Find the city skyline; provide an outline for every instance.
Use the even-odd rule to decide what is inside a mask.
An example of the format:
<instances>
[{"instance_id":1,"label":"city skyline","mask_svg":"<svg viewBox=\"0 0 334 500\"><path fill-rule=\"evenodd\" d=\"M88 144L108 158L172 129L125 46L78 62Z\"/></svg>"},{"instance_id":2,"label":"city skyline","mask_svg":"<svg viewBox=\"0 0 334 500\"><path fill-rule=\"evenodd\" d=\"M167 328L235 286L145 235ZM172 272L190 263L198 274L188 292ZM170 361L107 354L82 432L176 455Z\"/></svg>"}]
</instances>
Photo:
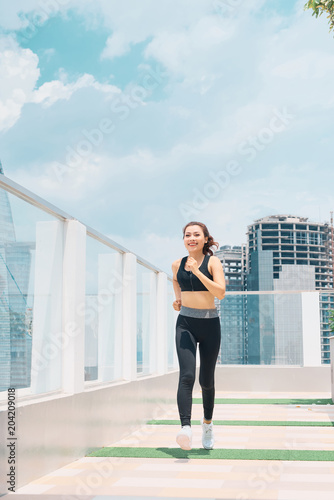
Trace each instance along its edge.
<instances>
[{"instance_id":1,"label":"city skyline","mask_svg":"<svg viewBox=\"0 0 334 500\"><path fill-rule=\"evenodd\" d=\"M247 296L241 293L229 295L219 304L222 329L222 341L221 350L222 362L240 364L280 363L283 359L289 364L302 364L303 355L301 339L309 322L303 311L307 299L303 291L321 290L319 297L314 296L313 306L309 303L307 307L313 307L315 316L321 316L320 331L312 330L312 336L319 337L320 343L314 347L322 364L330 364L330 350L329 339L331 335L328 312L333 308L333 256L334 255L333 227L309 221L304 217L297 217L289 215L275 215L258 219L248 226L247 242L241 246L231 247L227 245L216 252L224 268L227 292L246 291L252 295ZM279 295L279 292L291 290L299 293Z\"/></svg>"}]
</instances>

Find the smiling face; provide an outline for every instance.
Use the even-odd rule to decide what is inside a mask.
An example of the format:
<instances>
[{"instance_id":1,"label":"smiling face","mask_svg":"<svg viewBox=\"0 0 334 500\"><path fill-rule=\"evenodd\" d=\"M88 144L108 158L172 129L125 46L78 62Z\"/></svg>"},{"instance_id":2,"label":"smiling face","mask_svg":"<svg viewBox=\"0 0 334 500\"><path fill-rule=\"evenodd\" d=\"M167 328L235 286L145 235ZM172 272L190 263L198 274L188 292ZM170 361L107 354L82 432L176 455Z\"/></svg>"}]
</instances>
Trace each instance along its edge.
<instances>
[{"instance_id":1,"label":"smiling face","mask_svg":"<svg viewBox=\"0 0 334 500\"><path fill-rule=\"evenodd\" d=\"M208 240L208 238L204 236L203 230L201 226L195 225L191 225L186 228L184 235L184 244L188 251L192 251L194 250L198 251L203 249L204 245Z\"/></svg>"}]
</instances>

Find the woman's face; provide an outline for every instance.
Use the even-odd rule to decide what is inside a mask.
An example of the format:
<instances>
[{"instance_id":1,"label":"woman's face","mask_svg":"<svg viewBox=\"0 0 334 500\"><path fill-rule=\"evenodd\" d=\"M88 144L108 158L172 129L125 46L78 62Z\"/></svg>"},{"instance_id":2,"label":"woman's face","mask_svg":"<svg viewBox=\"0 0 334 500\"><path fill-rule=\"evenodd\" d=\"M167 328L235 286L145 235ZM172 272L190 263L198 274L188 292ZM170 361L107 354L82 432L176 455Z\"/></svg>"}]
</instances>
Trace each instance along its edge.
<instances>
[{"instance_id":1,"label":"woman's face","mask_svg":"<svg viewBox=\"0 0 334 500\"><path fill-rule=\"evenodd\" d=\"M185 246L189 251L198 250L202 250L204 246L208 239L205 237L202 229L201 226L196 225L192 225L187 227L184 234L184 242Z\"/></svg>"}]
</instances>

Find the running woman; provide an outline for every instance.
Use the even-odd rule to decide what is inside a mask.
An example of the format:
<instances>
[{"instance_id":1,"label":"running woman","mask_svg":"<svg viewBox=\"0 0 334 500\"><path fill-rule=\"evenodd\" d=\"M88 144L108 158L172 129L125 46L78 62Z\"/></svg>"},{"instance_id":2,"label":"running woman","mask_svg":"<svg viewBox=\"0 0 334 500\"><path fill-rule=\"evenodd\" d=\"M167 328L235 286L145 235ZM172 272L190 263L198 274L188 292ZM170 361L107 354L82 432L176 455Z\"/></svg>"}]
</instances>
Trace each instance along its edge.
<instances>
[{"instance_id":1,"label":"running woman","mask_svg":"<svg viewBox=\"0 0 334 500\"><path fill-rule=\"evenodd\" d=\"M221 337L220 319L214 301L214 296L221 300L225 297L225 279L222 265L218 257L214 256L210 247L219 245L210 234L205 224L199 222L191 221L183 229L183 240L189 255L177 260L172 263L173 277L173 286L176 299L173 303L173 308L179 312L176 323L176 348L179 362L180 370L177 398L178 409L181 422L181 428L176 437L176 441L183 450L190 450L192 446L191 414L192 408L192 393L195 380L197 343L199 344L200 362L199 382L202 390L202 394L204 415L201 420L202 430L202 444L205 449L213 449L214 443L213 424L212 420L215 394L214 375L216 363L220 347Z\"/></svg>"}]
</instances>

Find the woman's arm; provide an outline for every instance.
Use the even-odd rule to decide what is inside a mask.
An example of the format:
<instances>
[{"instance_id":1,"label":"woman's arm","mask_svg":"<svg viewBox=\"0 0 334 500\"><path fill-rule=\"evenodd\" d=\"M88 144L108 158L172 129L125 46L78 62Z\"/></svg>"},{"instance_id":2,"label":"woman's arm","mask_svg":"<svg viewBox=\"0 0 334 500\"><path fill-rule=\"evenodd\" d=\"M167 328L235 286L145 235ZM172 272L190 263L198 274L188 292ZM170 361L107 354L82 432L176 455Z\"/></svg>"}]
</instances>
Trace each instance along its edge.
<instances>
[{"instance_id":1,"label":"woman's arm","mask_svg":"<svg viewBox=\"0 0 334 500\"><path fill-rule=\"evenodd\" d=\"M176 310L180 310L181 304L181 289L179 284L177 280L178 261L174 261L172 264L173 278L173 287L175 295L176 300L173 303L173 308Z\"/></svg>"},{"instance_id":2,"label":"woman's arm","mask_svg":"<svg viewBox=\"0 0 334 500\"><path fill-rule=\"evenodd\" d=\"M212 271L213 281L203 274L198 268L197 261L192 258L188 258L187 264L191 269L194 275L196 275L200 280L212 294L220 300L222 300L225 296L226 286L224 272L221 262L218 257L212 256L210 260Z\"/></svg>"}]
</instances>

